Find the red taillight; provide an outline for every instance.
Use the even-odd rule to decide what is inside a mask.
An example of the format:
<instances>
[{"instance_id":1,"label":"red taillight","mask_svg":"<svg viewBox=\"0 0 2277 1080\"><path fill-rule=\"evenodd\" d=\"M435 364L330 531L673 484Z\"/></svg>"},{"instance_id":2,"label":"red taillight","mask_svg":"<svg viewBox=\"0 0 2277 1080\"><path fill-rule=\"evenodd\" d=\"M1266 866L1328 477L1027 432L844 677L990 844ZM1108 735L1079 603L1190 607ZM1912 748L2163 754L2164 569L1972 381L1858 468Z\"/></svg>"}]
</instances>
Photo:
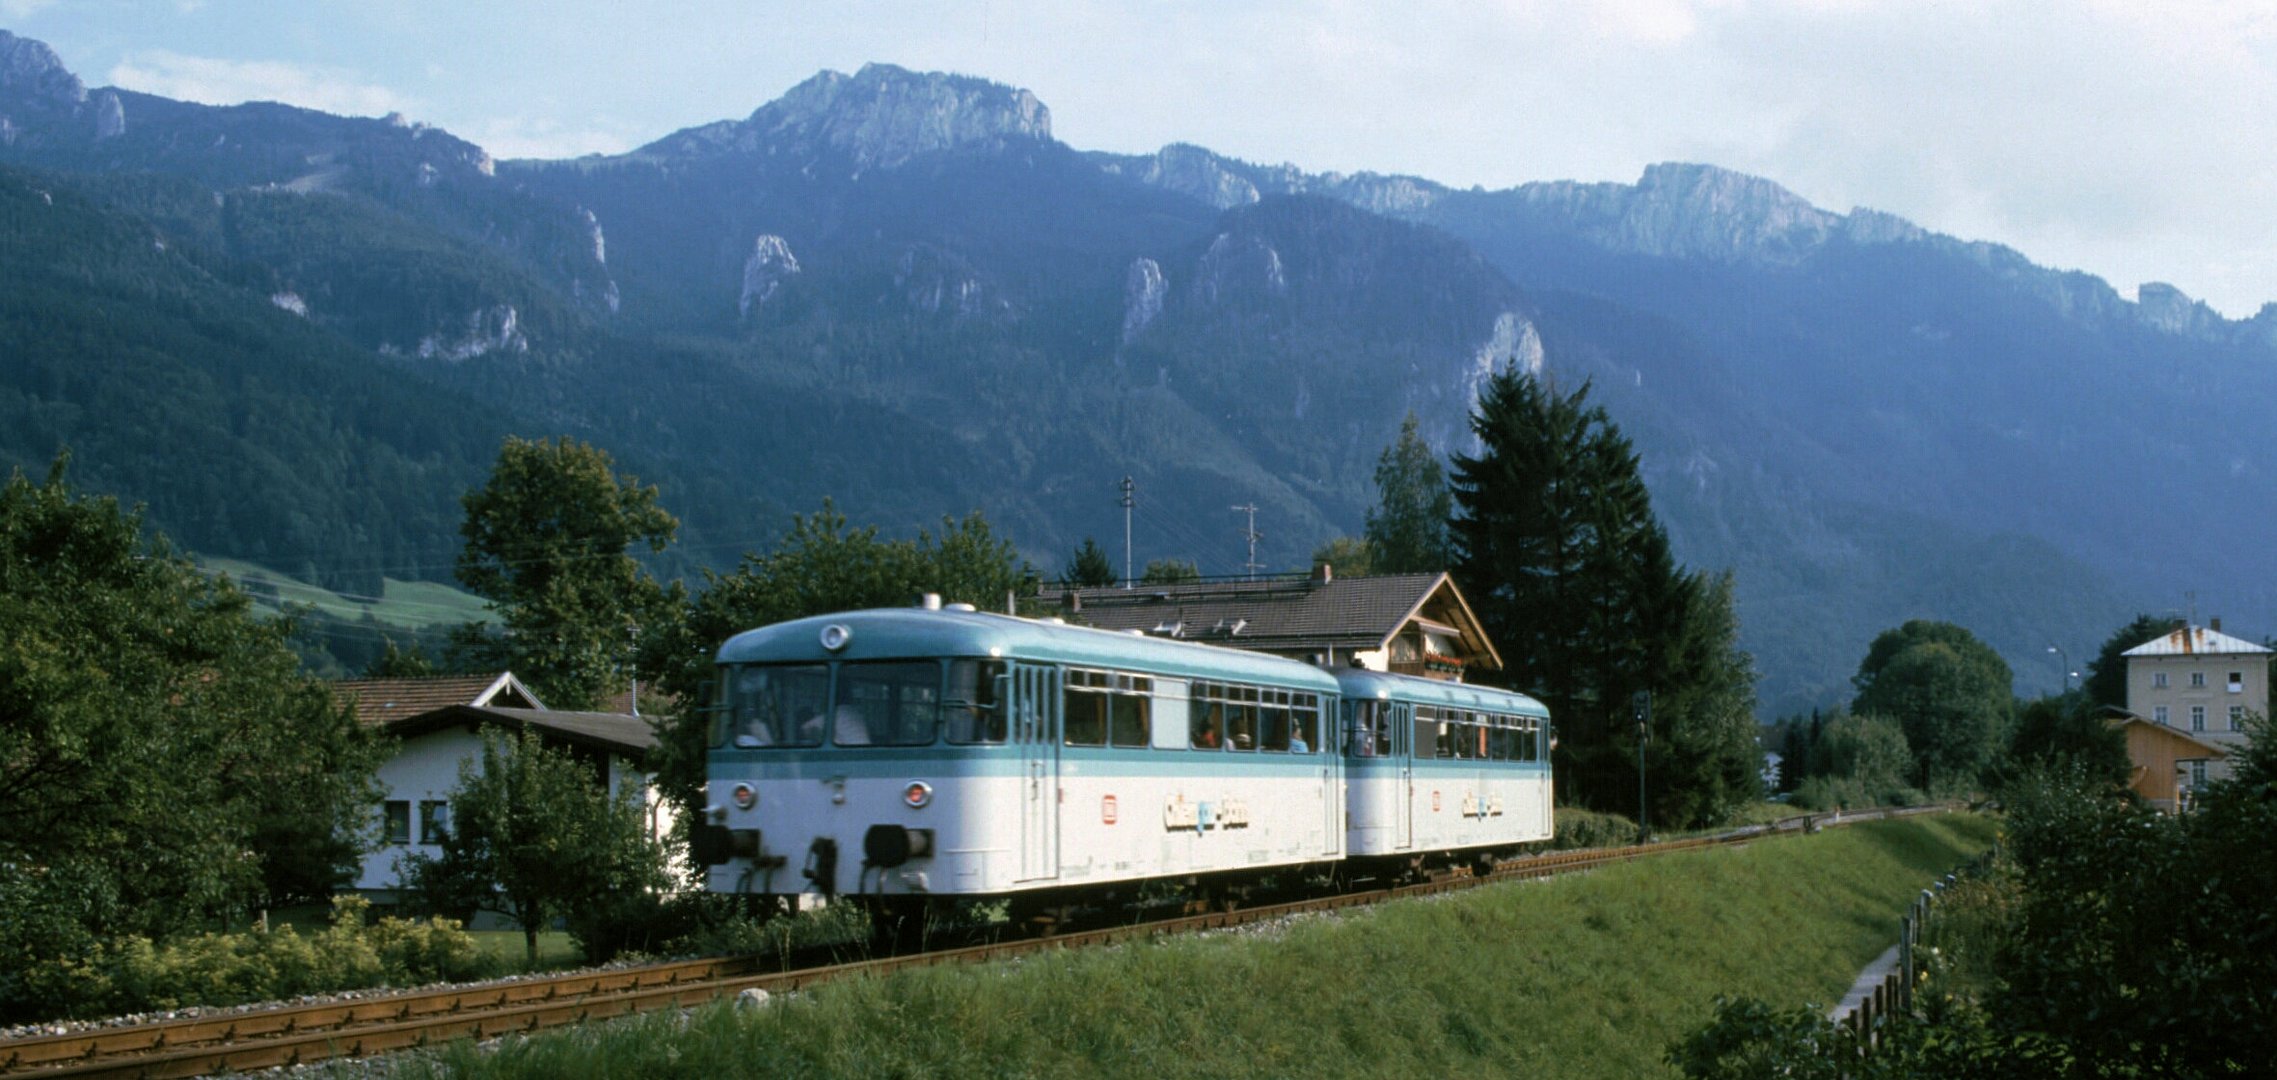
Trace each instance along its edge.
<instances>
[{"instance_id":1,"label":"red taillight","mask_svg":"<svg viewBox=\"0 0 2277 1080\"><path fill-rule=\"evenodd\" d=\"M732 788L731 797L734 804L740 810L751 810L756 804L758 800L758 794L755 788L747 783L739 783Z\"/></svg>"},{"instance_id":2,"label":"red taillight","mask_svg":"<svg viewBox=\"0 0 2277 1080\"><path fill-rule=\"evenodd\" d=\"M913 780L905 786L902 797L906 805L912 808L922 808L930 803L933 792L929 784L920 780Z\"/></svg>"}]
</instances>

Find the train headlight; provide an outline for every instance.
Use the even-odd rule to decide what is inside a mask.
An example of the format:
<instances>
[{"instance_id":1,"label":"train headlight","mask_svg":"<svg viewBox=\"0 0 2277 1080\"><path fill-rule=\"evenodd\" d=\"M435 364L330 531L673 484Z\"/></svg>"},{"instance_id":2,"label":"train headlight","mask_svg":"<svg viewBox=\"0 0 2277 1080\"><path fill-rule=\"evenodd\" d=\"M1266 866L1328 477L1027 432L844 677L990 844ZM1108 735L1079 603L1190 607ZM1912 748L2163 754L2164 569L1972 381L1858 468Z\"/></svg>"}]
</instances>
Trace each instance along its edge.
<instances>
[{"instance_id":1,"label":"train headlight","mask_svg":"<svg viewBox=\"0 0 2277 1080\"><path fill-rule=\"evenodd\" d=\"M931 803L933 791L929 784L921 780L912 780L903 788L902 799L906 805L912 808L923 808Z\"/></svg>"},{"instance_id":2,"label":"train headlight","mask_svg":"<svg viewBox=\"0 0 2277 1080\"><path fill-rule=\"evenodd\" d=\"M820 632L819 641L826 650L835 652L844 648L850 639L851 633L850 628L842 624L833 623L825 626Z\"/></svg>"},{"instance_id":3,"label":"train headlight","mask_svg":"<svg viewBox=\"0 0 2277 1080\"><path fill-rule=\"evenodd\" d=\"M737 783L731 791L731 798L734 804L738 809L747 811L754 808L758 800L758 794L755 788L749 783Z\"/></svg>"}]
</instances>

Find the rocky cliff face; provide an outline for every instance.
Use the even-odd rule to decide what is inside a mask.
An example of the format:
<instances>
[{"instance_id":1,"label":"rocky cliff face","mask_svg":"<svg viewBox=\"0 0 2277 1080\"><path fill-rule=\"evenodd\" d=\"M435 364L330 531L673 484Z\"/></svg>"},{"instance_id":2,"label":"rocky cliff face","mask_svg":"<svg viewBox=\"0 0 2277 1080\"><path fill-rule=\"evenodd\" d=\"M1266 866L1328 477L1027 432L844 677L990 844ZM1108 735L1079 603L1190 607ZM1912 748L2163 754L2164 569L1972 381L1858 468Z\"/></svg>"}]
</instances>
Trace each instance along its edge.
<instances>
[{"instance_id":1,"label":"rocky cliff face","mask_svg":"<svg viewBox=\"0 0 2277 1080\"><path fill-rule=\"evenodd\" d=\"M772 299L789 279L801 272L799 262L783 237L772 234L760 234L755 240L752 252L744 263L738 313L747 317L755 304L762 306Z\"/></svg>"},{"instance_id":2,"label":"rocky cliff face","mask_svg":"<svg viewBox=\"0 0 2277 1080\"><path fill-rule=\"evenodd\" d=\"M739 122L725 121L675 133L635 153L647 157L699 157L730 153L835 152L864 167L894 167L922 154L962 148L999 146L1019 140L1047 140L1051 137L1049 111L1031 92L977 79L936 73L914 73L892 65L868 64L853 76L824 70Z\"/></svg>"},{"instance_id":3,"label":"rocky cliff face","mask_svg":"<svg viewBox=\"0 0 2277 1080\"><path fill-rule=\"evenodd\" d=\"M1127 345L1162 314L1168 291L1167 281L1158 263L1154 259L1142 257L1133 261L1126 276L1123 323L1120 341Z\"/></svg>"},{"instance_id":4,"label":"rocky cliff face","mask_svg":"<svg viewBox=\"0 0 2277 1080\"><path fill-rule=\"evenodd\" d=\"M88 93L80 79L67 69L50 47L39 41L20 37L0 29L0 109L11 103L41 108L69 110L85 102Z\"/></svg>"}]
</instances>

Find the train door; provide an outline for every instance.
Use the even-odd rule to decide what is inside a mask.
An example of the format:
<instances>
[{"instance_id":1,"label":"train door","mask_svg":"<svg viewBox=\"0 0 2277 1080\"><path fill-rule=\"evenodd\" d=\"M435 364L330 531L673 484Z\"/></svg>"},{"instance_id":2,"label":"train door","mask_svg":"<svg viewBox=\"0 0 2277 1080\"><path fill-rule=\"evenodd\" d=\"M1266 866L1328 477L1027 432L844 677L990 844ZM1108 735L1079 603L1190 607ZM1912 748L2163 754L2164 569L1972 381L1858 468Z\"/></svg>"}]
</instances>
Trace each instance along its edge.
<instances>
[{"instance_id":1,"label":"train door","mask_svg":"<svg viewBox=\"0 0 2277 1080\"><path fill-rule=\"evenodd\" d=\"M1393 733L1393 760L1398 764L1393 801L1396 808L1395 850L1409 850L1413 845L1413 806L1416 793L1414 771L1415 749L1413 739L1412 704L1404 702L1389 702L1391 729Z\"/></svg>"},{"instance_id":2,"label":"train door","mask_svg":"<svg viewBox=\"0 0 2277 1080\"><path fill-rule=\"evenodd\" d=\"M1012 663L1010 706L1013 719L1013 738L1024 765L1021 786L1021 848L1019 881L1025 882L1056 879L1057 871L1059 779L1060 671L1050 666Z\"/></svg>"},{"instance_id":3,"label":"train door","mask_svg":"<svg viewBox=\"0 0 2277 1080\"><path fill-rule=\"evenodd\" d=\"M1336 697L1322 698L1321 722L1315 726L1315 745L1319 750L1321 786L1324 814L1322 847L1318 854L1325 858L1343 855L1346 842L1346 788L1343 755L1335 751L1339 743L1335 736L1343 712Z\"/></svg>"}]
</instances>

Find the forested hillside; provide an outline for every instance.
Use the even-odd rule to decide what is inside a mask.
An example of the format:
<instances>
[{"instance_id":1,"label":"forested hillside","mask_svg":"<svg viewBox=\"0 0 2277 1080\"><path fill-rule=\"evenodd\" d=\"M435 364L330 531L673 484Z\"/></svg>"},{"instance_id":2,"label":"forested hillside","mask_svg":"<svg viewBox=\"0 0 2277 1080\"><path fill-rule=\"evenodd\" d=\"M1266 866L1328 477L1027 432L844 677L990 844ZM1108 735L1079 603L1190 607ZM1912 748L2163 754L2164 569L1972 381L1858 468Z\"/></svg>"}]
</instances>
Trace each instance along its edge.
<instances>
[{"instance_id":1,"label":"forested hillside","mask_svg":"<svg viewBox=\"0 0 2277 1080\"><path fill-rule=\"evenodd\" d=\"M270 105L217 108L83 86L38 45L17 39L35 74L0 88L4 206L0 463L38 470L68 444L79 483L149 504L149 520L188 546L375 593L380 577L447 579L463 493L509 433L590 440L661 494L685 527L661 572L724 565L824 499L900 535L976 509L1047 569L1085 538L1121 535L1120 479L1136 480L1135 561L1171 557L1232 574L1248 559L1235 506L1256 505L1261 563L1294 570L1325 540L1359 532L1377 457L1410 412L1441 454L1467 450L1476 387L1512 364L1593 392L1632 437L1679 559L1737 573L1737 606L1770 711L1840 700L1850 661L1876 629L1921 615L1956 620L2009 654L2026 689L2055 684L2050 641L2082 654L2102 627L2195 590L2246 627L2277 606L2269 557L2229 543L2171 544L2170 535L2246 536L2277 484L2260 415L2277 397L2270 319L2228 323L2168 291L2127 302L2095 279L2038 269L2016 253L1929 234L1882 214L1821 212L1766 181L1697 166L1655 166L1638 185L1537 184L1500 192L1450 190L1420 179L1254 167L1187 146L1140 158L1081 153L1052 137L1049 111L1024 90L883 66L820 75L747 116L675 133L621 156L504 164L442 130Z\"/></svg>"}]
</instances>

